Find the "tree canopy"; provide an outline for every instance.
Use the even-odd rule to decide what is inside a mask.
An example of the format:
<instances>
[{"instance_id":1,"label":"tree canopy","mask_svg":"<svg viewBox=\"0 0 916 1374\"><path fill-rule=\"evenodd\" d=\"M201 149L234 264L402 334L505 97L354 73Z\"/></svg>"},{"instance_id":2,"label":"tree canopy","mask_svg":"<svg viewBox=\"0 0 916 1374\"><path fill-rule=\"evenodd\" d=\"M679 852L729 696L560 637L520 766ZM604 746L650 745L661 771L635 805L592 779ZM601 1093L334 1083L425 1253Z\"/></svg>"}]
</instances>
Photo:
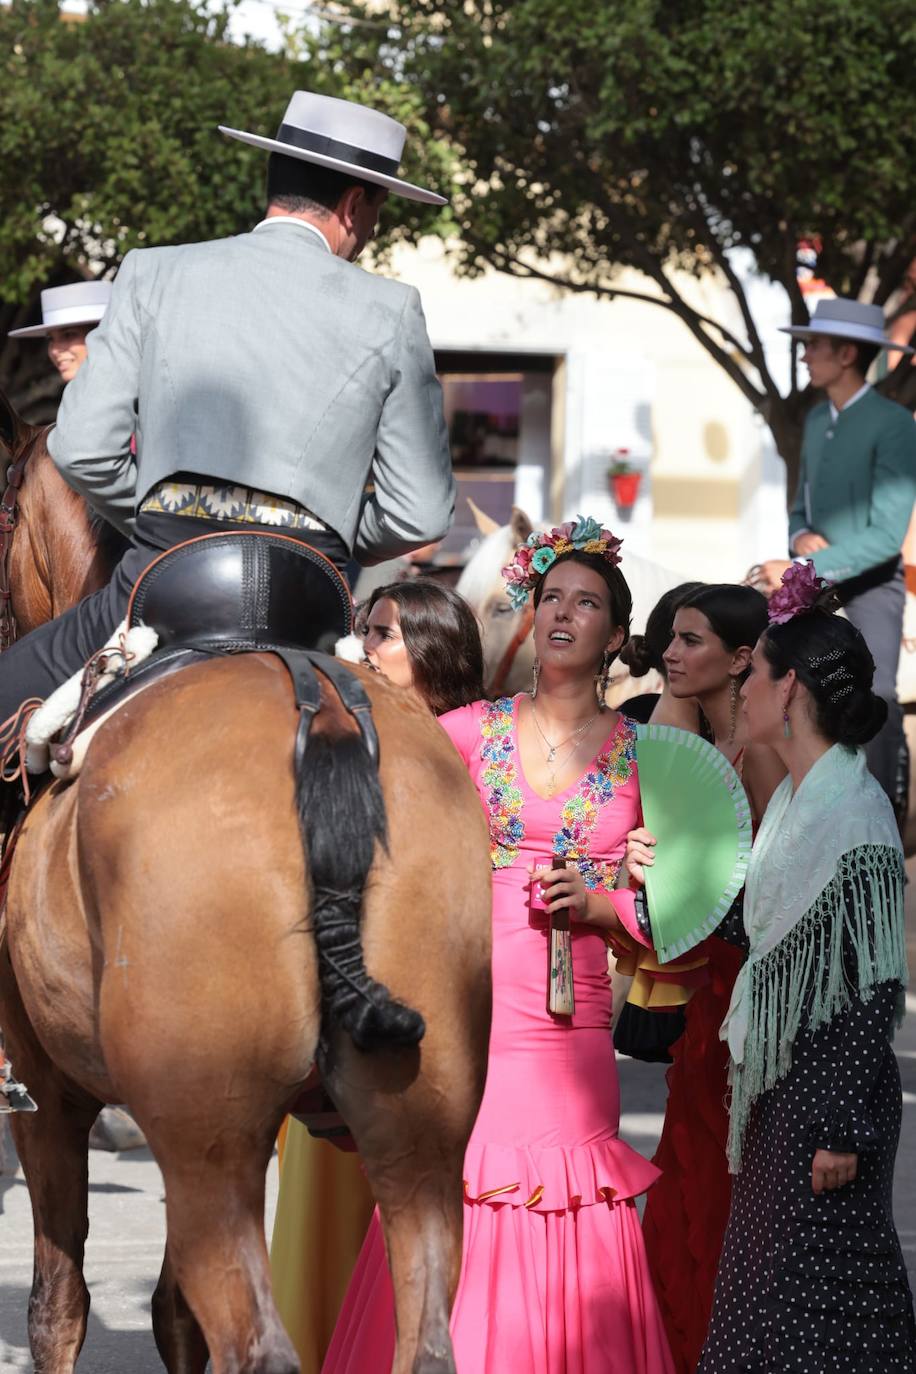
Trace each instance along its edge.
<instances>
[{"instance_id":1,"label":"tree canopy","mask_svg":"<svg viewBox=\"0 0 916 1374\"><path fill-rule=\"evenodd\" d=\"M213 238L247 229L262 216L266 154L221 137L218 124L270 134L277 128L291 92L298 87L361 97L416 125L421 100L398 81L372 83L318 66L322 59L307 48L274 53L257 43L228 40L229 10L214 10L203 0L91 0L85 16L62 15L57 0L16 0L0 7L0 334L35 316L37 289L91 272L112 275L128 249ZM0 384L36 415L59 387L38 345L26 345L0 342ZM441 217L409 202L392 200L384 215L390 236L436 227ZM426 163L410 170L440 183L447 178L448 153L422 126L411 146Z\"/></svg>"},{"instance_id":2,"label":"tree canopy","mask_svg":"<svg viewBox=\"0 0 916 1374\"><path fill-rule=\"evenodd\" d=\"M350 0L335 11L353 22L326 25L312 43L313 57L345 81L365 72L383 73L421 95L429 124L457 153L460 165L452 206L461 240L464 271L487 264L522 277L546 277L568 288L611 296L620 291L620 268L634 268L651 284L645 295L675 313L770 423L782 455L794 463L808 395L793 365L791 393L779 395L731 250L750 248L760 272L786 287L795 323L809 318L797 276L799 244L819 240L818 274L837 292L887 302L916 253L916 118L912 98L916 27L888 0L766 0L462 0ZM702 317L683 295L677 273L718 271L734 295L741 327ZM902 370L896 381L916 391L916 374Z\"/></svg>"}]
</instances>

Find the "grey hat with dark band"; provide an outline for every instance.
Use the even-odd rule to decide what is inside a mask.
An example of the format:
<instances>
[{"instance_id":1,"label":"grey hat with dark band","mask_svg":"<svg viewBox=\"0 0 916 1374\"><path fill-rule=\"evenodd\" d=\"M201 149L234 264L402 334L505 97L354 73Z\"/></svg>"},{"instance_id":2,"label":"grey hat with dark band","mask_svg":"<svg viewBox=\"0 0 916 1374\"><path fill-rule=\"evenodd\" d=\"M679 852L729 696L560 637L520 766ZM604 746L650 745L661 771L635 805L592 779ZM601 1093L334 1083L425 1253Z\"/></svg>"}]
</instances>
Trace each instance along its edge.
<instances>
[{"instance_id":1,"label":"grey hat with dark band","mask_svg":"<svg viewBox=\"0 0 916 1374\"><path fill-rule=\"evenodd\" d=\"M853 299L839 297L819 301L807 326L785 326L779 330L803 340L819 336L874 345L882 349L895 349L911 355L914 351L911 347L893 341L886 335L884 313L880 306L863 303Z\"/></svg>"},{"instance_id":2,"label":"grey hat with dark band","mask_svg":"<svg viewBox=\"0 0 916 1374\"><path fill-rule=\"evenodd\" d=\"M380 112L356 103L305 91L295 91L289 103L275 139L219 125L220 133L259 148L351 174L356 178L383 186L393 193L418 202L440 205L447 203L441 195L404 181L398 174L406 136L405 126Z\"/></svg>"}]
</instances>

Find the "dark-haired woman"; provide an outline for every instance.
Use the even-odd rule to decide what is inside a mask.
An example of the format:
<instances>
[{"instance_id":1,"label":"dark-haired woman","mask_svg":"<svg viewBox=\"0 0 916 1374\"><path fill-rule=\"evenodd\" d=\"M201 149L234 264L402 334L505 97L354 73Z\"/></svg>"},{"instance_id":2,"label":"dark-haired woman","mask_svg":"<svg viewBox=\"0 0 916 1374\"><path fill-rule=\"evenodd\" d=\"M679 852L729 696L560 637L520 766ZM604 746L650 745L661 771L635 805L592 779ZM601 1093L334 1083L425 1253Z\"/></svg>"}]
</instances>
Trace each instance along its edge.
<instances>
[{"instance_id":1,"label":"dark-haired woman","mask_svg":"<svg viewBox=\"0 0 916 1374\"><path fill-rule=\"evenodd\" d=\"M716 1275L728 1212L730 1191L726 1154L727 1052L718 1037L741 961L739 950L713 936L692 953L663 969L650 1004L666 1006L666 995L686 1004L684 1034L669 1048L673 1063L667 1074L669 1093L662 1135L653 1161L662 1171L662 1178L648 1197L643 1222L648 1256L678 1374L693 1374L708 1330ZM663 656L668 678L668 689L675 701L698 703L713 741L741 775L756 823L786 771L772 750L748 740L738 700L754 646L767 623L767 601L761 593L737 584L702 585L683 599L674 617L672 638Z\"/></svg>"},{"instance_id":2,"label":"dark-haired woman","mask_svg":"<svg viewBox=\"0 0 916 1374\"><path fill-rule=\"evenodd\" d=\"M469 605L458 593L434 579L420 578L376 588L365 609L364 653L366 662L397 685L414 689L437 716L483 697L483 657L478 623Z\"/></svg>"},{"instance_id":3,"label":"dark-haired woman","mask_svg":"<svg viewBox=\"0 0 916 1374\"><path fill-rule=\"evenodd\" d=\"M302 1374L319 1373L375 1204L358 1157L311 1137L303 1124L290 1119L283 1143L280 1191L271 1248L274 1295L283 1320L300 1357ZM483 697L483 657L476 617L461 596L435 580L422 579L380 587L373 593L361 618L365 632L363 646L366 662L396 685L414 691L437 716Z\"/></svg>"},{"instance_id":4,"label":"dark-haired woman","mask_svg":"<svg viewBox=\"0 0 916 1374\"><path fill-rule=\"evenodd\" d=\"M666 967L659 963L652 949L639 946L627 950L620 946L617 951L616 973L630 979L626 1001L619 1011L614 1030L614 1046L619 1052L646 1062L671 1063L670 1047L684 1031L684 1009L693 989L677 980L681 969L692 970L697 962L688 958ZM706 584L697 581L683 583L663 593L647 618L644 634L632 635L619 655L635 679L655 670L663 681L663 692L639 695L621 704L620 712L637 721L671 725L697 733L701 725L699 706L692 698L672 698L664 656L672 640L674 618L682 603Z\"/></svg>"},{"instance_id":5,"label":"dark-haired woman","mask_svg":"<svg viewBox=\"0 0 916 1374\"><path fill-rule=\"evenodd\" d=\"M620 657L634 678L644 677L654 669L661 677L665 685L662 694L648 693L631 698L621 704L620 711L630 718L642 722L648 722L650 718L668 724L682 725L682 712L678 711L676 719L663 718L659 711L660 705L668 706L667 669L663 658L672 638L674 616L684 600L702 587L703 583L694 581L683 583L665 592L659 599L647 618L644 634L633 634L621 650ZM689 713L686 718L687 728L695 728L695 710L692 721Z\"/></svg>"},{"instance_id":6,"label":"dark-haired woman","mask_svg":"<svg viewBox=\"0 0 916 1374\"><path fill-rule=\"evenodd\" d=\"M730 1165L736 1176L710 1331L700 1365L701 1374L783 1374L895 1374L916 1371L916 1332L906 1268L892 1218L892 1180L901 1119L901 1082L890 1043L895 1022L902 1015L906 968L903 856L891 805L869 772L861 749L883 725L887 705L873 693L874 663L858 630L821 608L814 571L789 572L771 623L755 649L743 696L748 737L775 750L789 772L768 807L756 840L744 895L721 930L748 952L722 1030L731 1056ZM650 851L636 840L630 855L635 879Z\"/></svg>"},{"instance_id":7,"label":"dark-haired woman","mask_svg":"<svg viewBox=\"0 0 916 1374\"><path fill-rule=\"evenodd\" d=\"M458 1374L670 1374L672 1365L648 1273L635 1201L658 1173L618 1138L619 1090L610 1034L611 999L605 934L635 926L631 893L614 890L627 833L639 811L633 726L603 704L607 670L628 633L631 598L617 564L618 541L592 521L582 521L531 537L506 571L510 594L520 605L533 592L536 665L532 694L472 704L442 719L477 786L489 820L493 869L493 1012L487 1085L465 1160L464 1240L461 1273L451 1323ZM371 1229L325 1368L325 1374L375 1374L389 1368L394 1342L392 1303L378 1225ZM571 969L561 958L548 965L548 917L528 908L533 885L550 911L571 910ZM575 1005L571 1015L546 1010L548 982L571 978ZM563 870L543 861L551 854L567 861Z\"/></svg>"}]
</instances>

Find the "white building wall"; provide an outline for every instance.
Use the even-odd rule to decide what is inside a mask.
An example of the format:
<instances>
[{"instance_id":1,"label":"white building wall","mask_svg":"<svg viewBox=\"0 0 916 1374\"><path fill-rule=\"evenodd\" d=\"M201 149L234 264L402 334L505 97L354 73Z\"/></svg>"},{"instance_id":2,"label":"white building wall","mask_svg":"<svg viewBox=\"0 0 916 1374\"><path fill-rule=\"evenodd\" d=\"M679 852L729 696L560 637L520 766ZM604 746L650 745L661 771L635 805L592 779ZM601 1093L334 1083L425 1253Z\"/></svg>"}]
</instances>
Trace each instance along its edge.
<instances>
[{"instance_id":1,"label":"white building wall","mask_svg":"<svg viewBox=\"0 0 916 1374\"><path fill-rule=\"evenodd\" d=\"M564 293L547 284L490 273L471 279L456 277L449 264L447 246L437 239L397 248L385 270L419 287L433 345L440 350L496 350L550 354L564 360L563 473L550 475L545 431L530 423L546 406L545 382L536 378L523 409L523 433L542 435L539 445L523 442L515 498L536 520L587 512L620 530L633 549L686 574L710 580L740 579L751 563L766 556L781 556L785 545L785 504L783 464L773 451L767 430L738 389L671 312L648 303ZM619 513L607 485L606 470L615 452L621 448L644 472L639 501L632 513ZM711 279L699 282L687 278L681 288L701 310L741 333L732 296ZM666 498L664 516L653 508L665 481L683 494L683 509ZM620 278L621 287L646 291L646 283L636 276ZM760 301L781 321L780 304L770 297ZM729 514L704 514L704 503L730 508Z\"/></svg>"}]
</instances>

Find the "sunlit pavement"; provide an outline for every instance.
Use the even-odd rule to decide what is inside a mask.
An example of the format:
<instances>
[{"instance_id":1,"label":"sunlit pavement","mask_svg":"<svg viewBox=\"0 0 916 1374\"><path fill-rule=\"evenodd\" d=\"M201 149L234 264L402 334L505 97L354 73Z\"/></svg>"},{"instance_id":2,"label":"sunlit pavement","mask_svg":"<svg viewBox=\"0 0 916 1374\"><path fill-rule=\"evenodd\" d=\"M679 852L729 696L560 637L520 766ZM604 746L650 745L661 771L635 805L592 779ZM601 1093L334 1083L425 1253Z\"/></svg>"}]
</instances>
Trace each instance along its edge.
<instances>
[{"instance_id":1,"label":"sunlit pavement","mask_svg":"<svg viewBox=\"0 0 916 1374\"><path fill-rule=\"evenodd\" d=\"M148 1305L161 1262L164 1233L164 1211L161 1176L148 1150L118 1155L90 1152L90 1231L85 1272L93 1301L87 1337L78 1368L80 1374L154 1374L162 1369L151 1333ZM0 1177L0 1372L31 1370L26 1334L26 1313L32 1261L31 1218L27 1192L21 1172ZM911 1012L898 1035L896 1043L904 1090L904 1125L895 1186L896 1217L913 1284L916 1289L916 996L910 995ZM633 1146L648 1156L653 1152L661 1127L665 1100L664 1067L619 1059L623 1114L620 1131ZM910 876L907 915L911 965L916 993L916 856L907 863ZM268 1225L276 1203L277 1162L274 1156L268 1179Z\"/></svg>"}]
</instances>

